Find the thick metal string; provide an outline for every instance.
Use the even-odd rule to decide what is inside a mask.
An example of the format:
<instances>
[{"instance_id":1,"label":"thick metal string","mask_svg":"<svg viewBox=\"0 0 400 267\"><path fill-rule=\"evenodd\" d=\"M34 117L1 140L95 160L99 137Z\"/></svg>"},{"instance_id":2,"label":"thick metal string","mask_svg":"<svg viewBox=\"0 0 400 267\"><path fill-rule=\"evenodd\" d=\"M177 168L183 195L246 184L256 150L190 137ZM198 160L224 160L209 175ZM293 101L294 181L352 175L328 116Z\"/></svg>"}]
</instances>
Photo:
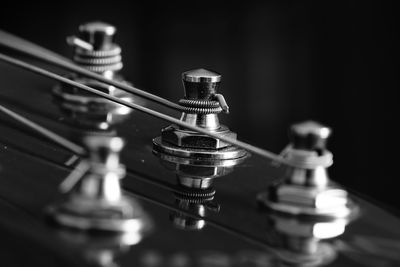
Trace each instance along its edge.
<instances>
[{"instance_id":1,"label":"thick metal string","mask_svg":"<svg viewBox=\"0 0 400 267\"><path fill-rule=\"evenodd\" d=\"M58 54L32 43L9 33L0 30L0 45L1 45L18 52L40 60L41 61L86 77L100 81L106 84L111 85L122 90L144 98L178 111L182 111L182 106L163 98L118 81L108 79L98 74L81 67L77 65L70 60Z\"/></svg>"},{"instance_id":2,"label":"thick metal string","mask_svg":"<svg viewBox=\"0 0 400 267\"><path fill-rule=\"evenodd\" d=\"M128 102L95 89L46 70L25 62L5 55L0 53L0 60L27 70L72 86L76 87L107 99L111 101L145 113L152 116L169 122L184 128L210 136L221 140L246 150L252 153L279 163L287 164L286 160L279 156L271 152L247 143L211 132L205 129L198 127L192 125L170 116L134 103Z\"/></svg>"}]
</instances>

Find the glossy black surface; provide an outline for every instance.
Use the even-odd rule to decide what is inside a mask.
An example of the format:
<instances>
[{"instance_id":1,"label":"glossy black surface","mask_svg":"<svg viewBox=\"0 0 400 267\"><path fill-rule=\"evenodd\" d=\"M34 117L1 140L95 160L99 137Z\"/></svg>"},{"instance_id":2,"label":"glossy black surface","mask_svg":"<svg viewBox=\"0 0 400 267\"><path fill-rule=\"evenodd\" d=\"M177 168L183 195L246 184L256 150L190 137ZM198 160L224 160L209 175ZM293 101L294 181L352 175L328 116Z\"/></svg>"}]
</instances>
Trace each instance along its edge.
<instances>
[{"instance_id":1,"label":"glossy black surface","mask_svg":"<svg viewBox=\"0 0 400 267\"><path fill-rule=\"evenodd\" d=\"M232 172L215 179L213 187L216 191L213 202L219 204L220 209L209 212L203 217L198 215L194 209L187 210L177 204L176 193L179 189L175 172L166 168L159 158L153 154L151 140L160 134L160 130L168 124L135 111L127 121L117 127L118 133L128 141L121 160L128 167L128 174L123 183L128 195L138 200L153 221L153 229L137 244L131 247L124 246L114 237L84 234L77 232L64 230L47 223L43 210L59 198L58 186L71 170L79 159L70 165L72 154L2 115L0 119L0 231L4 237L0 245L3 266L24 266L28 265L53 266L84 266L88 264L102 266L113 266L114 256L120 266L285 266L291 264L297 266L318 266L318 264L332 266L398 266L400 262L400 240L399 219L387 212L357 197L352 196L361 206L361 216L348 225L343 235L331 240L322 240L315 243L328 255L321 259L311 253L289 252L282 249L286 244L287 237L283 237L274 227L269 212L259 208L256 199L256 195L282 176L284 169L273 166L267 160L252 156L234 168ZM0 63L0 103L66 137L76 136L80 131L65 123L66 119L54 102L51 93L54 82ZM175 226L173 222L174 214L194 221L201 225L198 230L185 230ZM301 248L306 239L295 238Z\"/></svg>"}]
</instances>

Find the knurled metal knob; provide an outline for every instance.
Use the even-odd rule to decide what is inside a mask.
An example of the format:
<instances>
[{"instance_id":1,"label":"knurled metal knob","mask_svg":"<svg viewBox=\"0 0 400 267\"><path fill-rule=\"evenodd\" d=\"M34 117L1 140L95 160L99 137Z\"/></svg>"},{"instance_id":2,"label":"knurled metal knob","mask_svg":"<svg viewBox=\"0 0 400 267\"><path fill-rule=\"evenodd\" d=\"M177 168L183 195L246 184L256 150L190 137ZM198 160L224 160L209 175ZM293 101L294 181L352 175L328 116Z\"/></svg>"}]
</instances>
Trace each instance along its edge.
<instances>
[{"instance_id":1,"label":"knurled metal knob","mask_svg":"<svg viewBox=\"0 0 400 267\"><path fill-rule=\"evenodd\" d=\"M205 69L195 69L183 73L182 77L184 88L184 98L178 101L182 107L182 111L187 114L196 114L201 115L217 114L223 111L229 114L229 108L224 98L221 94L216 94L221 80L221 74ZM217 117L213 115L214 116L207 116L214 119L209 122L215 123L215 125L206 125L205 128L212 128L217 129L219 125Z\"/></svg>"},{"instance_id":2,"label":"knurled metal knob","mask_svg":"<svg viewBox=\"0 0 400 267\"><path fill-rule=\"evenodd\" d=\"M89 22L79 26L79 32L78 37L72 36L67 37L67 43L75 48L73 59L76 63L89 70L103 75L110 79L114 79L114 72L118 71L122 68L123 64L122 65L121 49L114 41L114 37L116 32L116 28L109 24L102 22Z\"/></svg>"},{"instance_id":3,"label":"knurled metal knob","mask_svg":"<svg viewBox=\"0 0 400 267\"><path fill-rule=\"evenodd\" d=\"M81 39L93 45L94 50L108 50L112 48L113 40L116 32L116 28L108 23L100 22L89 22L79 26L79 34Z\"/></svg>"},{"instance_id":4,"label":"knurled metal knob","mask_svg":"<svg viewBox=\"0 0 400 267\"><path fill-rule=\"evenodd\" d=\"M308 121L295 124L290 127L289 136L294 149L313 150L324 150L326 147L326 143L332 132L330 128L323 125L319 123L312 121Z\"/></svg>"}]
</instances>

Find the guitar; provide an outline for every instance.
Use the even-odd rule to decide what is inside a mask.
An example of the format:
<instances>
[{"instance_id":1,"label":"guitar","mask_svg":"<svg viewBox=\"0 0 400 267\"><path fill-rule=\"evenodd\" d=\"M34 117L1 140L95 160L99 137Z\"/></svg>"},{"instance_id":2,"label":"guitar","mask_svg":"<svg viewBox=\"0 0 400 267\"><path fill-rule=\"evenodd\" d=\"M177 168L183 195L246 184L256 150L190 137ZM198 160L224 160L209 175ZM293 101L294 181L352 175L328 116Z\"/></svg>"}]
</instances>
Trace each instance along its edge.
<instances>
[{"instance_id":1,"label":"guitar","mask_svg":"<svg viewBox=\"0 0 400 267\"><path fill-rule=\"evenodd\" d=\"M71 86L30 73L0 62L0 102L2 106L88 151L72 150L71 146L3 114L0 121L0 204L1 258L3 266L24 266L30 264L44 266L307 266L399 266L400 233L398 217L331 182L326 172L332 161L324 143L329 136L329 128L310 122L294 125L291 130L291 145L272 161L265 158L267 154L243 143L236 143L236 134L220 125L216 114L225 109L224 102L216 93L220 74L200 69L187 72L182 76L186 92L184 99L214 97L208 102L194 105L182 100L183 115L180 121L218 134L228 142L213 143L213 137L152 118L149 114L114 103ZM69 39L75 47L75 62L84 67L91 51L108 51L116 49L107 32L106 36L93 35L95 24L82 25L81 36ZM145 97L137 97L93 79L65 72L63 76L138 106L158 111L160 106ZM121 66L116 58L106 64L102 61L90 70L131 86L115 73ZM23 62L38 63L24 57ZM162 107L162 114L172 115ZM107 64L109 69L97 69ZM203 110L211 107L219 111Z\"/></svg>"}]
</instances>

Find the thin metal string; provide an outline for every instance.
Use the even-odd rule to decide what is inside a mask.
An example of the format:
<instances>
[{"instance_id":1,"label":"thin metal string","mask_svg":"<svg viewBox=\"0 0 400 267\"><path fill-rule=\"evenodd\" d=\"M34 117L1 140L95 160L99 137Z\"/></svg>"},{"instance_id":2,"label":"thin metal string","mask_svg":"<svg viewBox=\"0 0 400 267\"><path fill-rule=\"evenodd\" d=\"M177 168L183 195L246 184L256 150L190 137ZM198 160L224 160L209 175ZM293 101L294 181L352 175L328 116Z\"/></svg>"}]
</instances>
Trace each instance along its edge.
<instances>
[{"instance_id":1,"label":"thin metal string","mask_svg":"<svg viewBox=\"0 0 400 267\"><path fill-rule=\"evenodd\" d=\"M62 83L70 85L92 93L105 98L109 100L142 112L154 117L170 122L184 128L210 136L221 140L246 150L252 153L282 164L288 165L285 159L273 153L263 149L244 142L211 132L199 127L197 127L170 116L145 107L118 98L102 92L59 75L33 65L25 62L5 55L0 53L0 60L21 68L58 81Z\"/></svg>"},{"instance_id":2,"label":"thin metal string","mask_svg":"<svg viewBox=\"0 0 400 267\"><path fill-rule=\"evenodd\" d=\"M98 74L85 69L77 65L70 60L58 54L9 33L0 30L0 45L1 45L18 52L40 60L41 61L52 65L81 75L90 78L100 81L106 84L114 86L122 90L155 102L162 105L178 111L182 111L182 106L163 98L118 81L108 79Z\"/></svg>"},{"instance_id":3,"label":"thin metal string","mask_svg":"<svg viewBox=\"0 0 400 267\"><path fill-rule=\"evenodd\" d=\"M168 210L175 211L197 219L205 220L208 224L213 226L221 230L234 235L247 241L253 243L262 247L273 253L277 253L276 249L270 246L262 240L249 235L245 233L221 223L214 221L210 218L197 215L184 210L180 209L156 199L153 197L145 195L144 194L125 187L124 192L128 197L138 198L151 203ZM49 163L53 164L56 166L69 171L72 169L58 162L53 162L46 158L40 157L39 156L39 160ZM27 153L32 157L36 157L36 155L29 154L30 153L23 148L17 147L13 147L14 150L20 153ZM166 189L165 186L160 183L153 178L150 179L155 180L151 182L152 185ZM141 181L150 182L146 179L144 179L136 174L137 175L132 174L133 178L136 179L140 178ZM30 216L37 217L32 214L26 210L23 210Z\"/></svg>"},{"instance_id":4,"label":"thin metal string","mask_svg":"<svg viewBox=\"0 0 400 267\"><path fill-rule=\"evenodd\" d=\"M44 136L63 147L79 155L83 155L86 153L85 149L75 144L61 136L43 127L24 117L20 115L1 105L0 106L0 112L4 113L5 114L24 125L39 133Z\"/></svg>"}]
</instances>

